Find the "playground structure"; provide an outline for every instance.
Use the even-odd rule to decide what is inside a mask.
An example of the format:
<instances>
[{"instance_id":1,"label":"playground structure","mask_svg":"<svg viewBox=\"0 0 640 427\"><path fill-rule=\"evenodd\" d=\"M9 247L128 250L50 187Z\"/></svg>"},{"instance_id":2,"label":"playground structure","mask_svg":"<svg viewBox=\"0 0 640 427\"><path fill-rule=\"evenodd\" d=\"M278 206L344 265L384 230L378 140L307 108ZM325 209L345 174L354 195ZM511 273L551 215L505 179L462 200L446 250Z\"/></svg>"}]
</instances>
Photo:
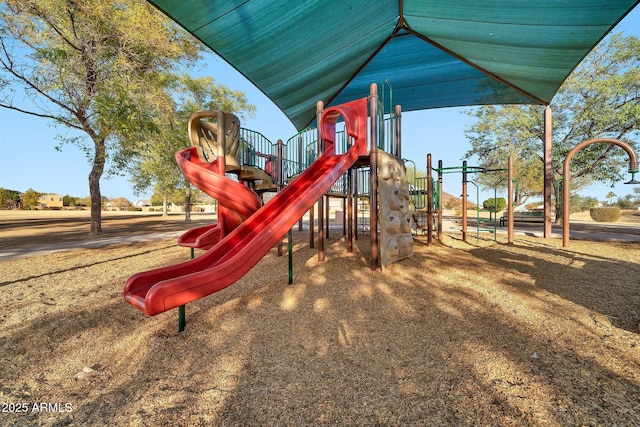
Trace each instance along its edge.
<instances>
[{"instance_id":1,"label":"playground structure","mask_svg":"<svg viewBox=\"0 0 640 427\"><path fill-rule=\"evenodd\" d=\"M533 103L544 105L544 238L549 237L551 229L551 100L557 89L579 62L636 4L621 2L615 5L599 2L584 5L580 2L543 8L530 2L517 2L510 6L485 4L459 9L447 2L419 3L390 2L375 10L352 4L303 4L247 2L232 8L157 0L153 4L233 66L279 106L298 128L316 121L316 153L299 150L297 155L309 154L316 162L298 162L299 170L287 174L285 161L297 157L284 155L285 145L279 142L278 170L268 149L246 154L265 159L264 167L254 166L275 179L260 179L255 176L242 182L257 192L258 183L281 189L280 194L246 218L234 211L234 201L222 207L222 220L218 227L206 227L183 237L181 245L213 251L264 211L273 210L274 217L264 217L268 221L274 220L285 211L277 208L284 199L279 195L305 176L312 185L320 178L306 173L327 162L323 145L322 107L318 105L315 116L308 99L328 99L334 104L345 105L365 95L372 76L392 75L406 111L461 105ZM404 232L406 227L386 226L378 217L378 144L381 135L378 117L377 93L370 92L370 152L355 160L334 181L342 180L350 191L335 192L327 187L313 202L302 196L303 185L296 204L318 206L318 259L324 261L325 215L325 198L333 193L348 200L348 235L352 238L354 182L367 183L351 170L367 166L370 170L368 195L371 241L371 269L378 267L378 226ZM211 174L223 175L227 172L226 147L212 163L205 151L185 152L181 163L203 187L210 187ZM152 282L131 278L125 290L128 301L145 311L145 299ZM223 127L208 128L210 134L223 130L222 145L228 145L243 157L245 146ZM430 240L434 217L433 182L427 178L428 201L424 206ZM383 241L396 252L400 250L404 236ZM397 145L388 152L401 160L400 129L397 125ZM239 162L237 180L252 165ZM512 238L513 215L508 214L510 242ZM404 209L395 211L393 218L402 221ZM409 198L426 190L409 190ZM307 28L304 38L299 36L298 28ZM579 42L574 39L576 32L584 32ZM197 266L209 269L215 262L208 263ZM466 228L466 205L464 201L463 212ZM311 227L310 246L315 243ZM545 33L544 43L540 43L540 33ZM327 44L327 34L336 35ZM248 19L253 25L239 26ZM191 162L197 154L205 158ZM452 28L456 28L456 37L451 37ZM282 228L271 234L286 233ZM350 143L348 131L343 139ZM310 210L310 224L315 223Z\"/></svg>"},{"instance_id":2,"label":"playground structure","mask_svg":"<svg viewBox=\"0 0 640 427\"><path fill-rule=\"evenodd\" d=\"M506 217L508 229L508 243L514 243L514 221L515 215L513 211L514 201L517 200L513 190L514 181L513 160L509 155L507 169L489 170L484 168L468 166L466 160L461 167L454 167L444 168L440 160L437 168L433 168L430 153L427 157L427 195L429 208L427 212L428 233L428 242L431 243L434 218L437 218L437 236L440 241L442 237L442 202L441 197L442 179L443 173L462 172L462 212L461 229L463 241L467 242L467 184L471 183L477 187L473 181L468 180L467 174L492 172L507 171L507 206ZM596 138L578 143L566 156L563 163L562 192L557 197L562 200L563 209L562 232L562 244L565 248L569 246L570 234L570 176L570 163L574 155L583 148L592 144L603 143L615 145L620 147L629 155L629 162L628 171L631 175L631 179L625 183L633 185L640 184L635 178L635 174L640 171L638 156L631 145L619 140L610 138ZM494 237L496 232L495 227L497 220L497 215L487 221L476 217L477 233L482 222L491 222L494 226ZM543 217L535 216L535 222L543 222L545 231L548 225L548 213L546 209ZM432 175L434 169L438 175L438 181L434 182Z\"/></svg>"},{"instance_id":3,"label":"playground structure","mask_svg":"<svg viewBox=\"0 0 640 427\"><path fill-rule=\"evenodd\" d=\"M425 231L428 245L432 243L434 228L438 239L442 241L443 219L443 210L442 193L443 175L453 173L461 173L462 177L461 202L461 226L462 240L466 242L468 235L468 184L470 183L475 186L477 195L477 204L480 205L479 194L479 188L477 184L468 178L469 174L506 172L507 186L507 225L508 243L513 243L514 230L513 226L514 218L513 209L516 199L514 188L513 160L510 155L507 160L507 168L501 169L490 169L474 166L468 166L464 160L462 166L444 167L442 161L438 160L438 167L434 168L432 164L432 154L427 154L427 174L425 178L421 178L426 184L421 188L417 187L414 193L419 200L421 194L426 196L426 202L417 204L425 208L420 210L426 215ZM482 224L489 224L493 228L488 230L496 237L498 220L496 211L491 211L489 219L481 218L478 205L476 211L476 235L478 239ZM433 171L437 172L437 180L433 178ZM494 186L494 200L497 196L497 191ZM505 178L496 183L496 186L505 179Z\"/></svg>"},{"instance_id":4,"label":"playground structure","mask_svg":"<svg viewBox=\"0 0 640 427\"><path fill-rule=\"evenodd\" d=\"M462 237L467 241L467 187L469 174L507 171L508 195L507 210L508 242L513 244L514 198L513 160L509 156L507 169L492 170L469 166L464 161L462 167L444 168L440 160L436 169L432 168L431 155L427 155L427 176L421 186L417 178L412 186L407 183L405 161L401 159L400 106L385 118L384 102L379 102L376 85L372 83L370 96L325 109L321 101L317 103L317 128L308 129L291 138L286 145L280 140L273 145L259 133L241 128L237 116L219 111L200 111L189 119L189 136L192 146L176 153L176 161L189 181L218 201L218 223L190 230L179 238L179 245L191 248L192 259L182 263L136 274L127 280L124 290L125 300L148 315L155 315L179 307L179 331L184 329L185 304L226 288L242 277L277 243L280 251L283 237L289 233L289 254L291 258L291 229L297 222L301 228L303 215L309 212L310 248L315 245L314 206L318 207L317 229L318 261L324 261L324 241L329 232L329 197L339 197L343 202L343 230L349 251L353 251L353 237L357 238L359 197L368 201L370 241L370 268L374 270L411 255L413 248L412 226L413 206L426 214L427 243L431 245L435 223L438 239L442 240L442 180L445 173L462 172ZM596 140L580 144L566 157L565 171L574 152L594 142L608 142L622 146L630 155L631 184L638 169L637 156L625 143ZM276 193L266 204L261 197L265 192ZM487 221L492 222L495 237L497 215ZM194 259L195 248L206 251ZM438 173L437 183L431 176L434 170ZM478 235L481 220L477 215ZM292 277L290 257L289 283ZM568 178L564 184L568 194Z\"/></svg>"},{"instance_id":5,"label":"playground structure","mask_svg":"<svg viewBox=\"0 0 640 427\"><path fill-rule=\"evenodd\" d=\"M387 126L400 127L400 107L386 119L377 95L377 86L372 84L370 97L323 109L322 101L317 104L317 128L299 133L285 146L281 141L269 147L266 138L255 138L256 134L241 129L236 116L218 111L203 111L192 116L189 122L189 134L192 147L176 152L176 159L186 178L198 188L218 200L218 224L189 230L180 237L179 244L192 249L205 249L204 253L186 262L136 274L128 279L124 288L125 300L148 315L155 315L180 306L183 317L185 304L223 289L232 284L245 274L298 223L308 210L310 217L310 243L314 242L313 207L318 204L318 260L324 261L324 239L328 232L325 222L325 199L332 196L347 199L346 224L348 250L352 252L358 195L358 181L367 183L358 169L369 169L368 191L371 252L371 269L378 269L380 252L384 265L410 255L412 251L411 224L411 210L402 161L394 153L401 153L399 137L389 142L380 137ZM280 190L265 204L259 195L272 190ZM379 181L388 191L378 196ZM378 215L379 205L384 207L386 215ZM382 239L378 239L378 225L382 232ZM338 124L344 128L340 131L335 130Z\"/></svg>"}]
</instances>

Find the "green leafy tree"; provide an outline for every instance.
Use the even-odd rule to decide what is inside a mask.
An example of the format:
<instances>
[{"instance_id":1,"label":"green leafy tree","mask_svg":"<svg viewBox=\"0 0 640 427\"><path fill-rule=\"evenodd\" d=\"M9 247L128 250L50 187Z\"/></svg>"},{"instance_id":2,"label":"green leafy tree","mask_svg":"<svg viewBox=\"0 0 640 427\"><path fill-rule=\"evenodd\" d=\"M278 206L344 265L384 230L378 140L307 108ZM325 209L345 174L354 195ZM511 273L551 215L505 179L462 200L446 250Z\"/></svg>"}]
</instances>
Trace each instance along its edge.
<instances>
[{"instance_id":1,"label":"green leafy tree","mask_svg":"<svg viewBox=\"0 0 640 427\"><path fill-rule=\"evenodd\" d=\"M68 195L63 196L63 205L66 206L76 206L78 199L77 197L74 197L67 194Z\"/></svg>"},{"instance_id":2,"label":"green leafy tree","mask_svg":"<svg viewBox=\"0 0 640 427\"><path fill-rule=\"evenodd\" d=\"M164 90L176 66L189 63L198 57L200 44L173 24L147 2L142 0L117 1L113 0L5 0L0 8L0 106L43 118L66 129L67 133L59 136L60 144L73 143L85 152L92 167L88 177L91 202L91 234L102 233L100 181L107 166L107 173L119 171L133 150L132 145L156 125L156 119L171 102Z\"/></svg>"},{"instance_id":3,"label":"green leafy tree","mask_svg":"<svg viewBox=\"0 0 640 427\"><path fill-rule=\"evenodd\" d=\"M168 203L178 205L184 205L184 193L179 190L177 190L169 193L154 193L151 197L151 202L152 206L162 206Z\"/></svg>"},{"instance_id":4,"label":"green leafy tree","mask_svg":"<svg viewBox=\"0 0 640 427\"><path fill-rule=\"evenodd\" d=\"M22 207L26 209L30 209L34 207L38 206L40 197L42 193L37 192L31 188L28 188L21 196Z\"/></svg>"},{"instance_id":5,"label":"green leafy tree","mask_svg":"<svg viewBox=\"0 0 640 427\"><path fill-rule=\"evenodd\" d=\"M631 194L627 194L621 198L619 198L616 204L620 209L632 209L634 204L632 199L632 195Z\"/></svg>"},{"instance_id":6,"label":"green leafy tree","mask_svg":"<svg viewBox=\"0 0 640 427\"><path fill-rule=\"evenodd\" d=\"M608 205L613 205L613 198L617 197L617 196L613 191L609 191L611 192L607 193L606 197L609 201Z\"/></svg>"},{"instance_id":7,"label":"green leafy tree","mask_svg":"<svg viewBox=\"0 0 640 427\"><path fill-rule=\"evenodd\" d=\"M21 202L20 192L13 190L6 189L5 192L7 196L3 205L6 208L10 209L14 209L19 207Z\"/></svg>"},{"instance_id":8,"label":"green leafy tree","mask_svg":"<svg viewBox=\"0 0 640 427\"><path fill-rule=\"evenodd\" d=\"M578 194L570 194L570 213L578 212L582 212L587 211L595 207L599 204L597 198L588 196L582 196Z\"/></svg>"},{"instance_id":9,"label":"green leafy tree","mask_svg":"<svg viewBox=\"0 0 640 427\"><path fill-rule=\"evenodd\" d=\"M131 181L137 193L142 193L150 189L162 196L163 213L167 215L167 201L185 206L185 219L190 220L190 205L192 198L191 185L182 174L175 160L175 152L190 145L186 128L190 115L199 110L221 110L244 117L244 115L253 116L255 109L248 101L243 93L218 84L211 77L197 78L182 76L172 84L173 101L171 114L164 117L164 121L160 122L158 128L145 139L138 156L131 169ZM176 201L176 193L180 194L181 200Z\"/></svg>"},{"instance_id":10,"label":"green leafy tree","mask_svg":"<svg viewBox=\"0 0 640 427\"><path fill-rule=\"evenodd\" d=\"M623 140L637 147L640 134L640 39L614 34L604 41L589 54L564 83L552 101L553 121L552 183L553 187L562 173L562 163L568 152L580 142L599 137L607 137ZM505 106L484 106L467 113L478 120L465 131L472 145L466 156L478 156L481 166L491 169L505 168L508 156L513 156L515 173L522 204L528 197L541 195L543 190L543 107L530 105L509 105ZM571 162L572 190L580 189L594 181L610 184L620 180L627 169L628 158L624 151L610 144L593 144L578 152ZM483 176L478 179L487 187L495 183L483 181L491 178ZM556 218L560 218L561 205L556 204Z\"/></svg>"},{"instance_id":11,"label":"green leafy tree","mask_svg":"<svg viewBox=\"0 0 640 427\"><path fill-rule=\"evenodd\" d=\"M406 170L405 175L408 183L414 185L426 185L423 179L426 177L426 171L417 169L414 162L405 160L405 164Z\"/></svg>"},{"instance_id":12,"label":"green leafy tree","mask_svg":"<svg viewBox=\"0 0 640 427\"><path fill-rule=\"evenodd\" d=\"M542 109L538 106L504 106L488 105L468 113L472 115L478 120L465 131L466 135L473 147L467 152L466 157L474 155L479 158L481 167L488 169L506 169L508 157L513 156L515 175L518 191L517 198L523 205L530 197L540 195L543 189L543 164L540 160L540 138L541 124L538 119L542 114ZM485 173L473 178L485 187L504 189L508 183L502 177L491 173Z\"/></svg>"},{"instance_id":13,"label":"green leafy tree","mask_svg":"<svg viewBox=\"0 0 640 427\"><path fill-rule=\"evenodd\" d=\"M185 206L185 200L184 189L180 188L167 193L154 193L151 197L151 202L152 206L159 206L163 207L168 204L172 204L178 206ZM191 196L190 203L196 202L197 198L197 194L200 190L196 190L191 192Z\"/></svg>"},{"instance_id":14,"label":"green leafy tree","mask_svg":"<svg viewBox=\"0 0 640 427\"><path fill-rule=\"evenodd\" d=\"M0 208L5 208L8 206L9 202L9 192L5 189L0 187Z\"/></svg>"},{"instance_id":15,"label":"green leafy tree","mask_svg":"<svg viewBox=\"0 0 640 427\"><path fill-rule=\"evenodd\" d=\"M500 197L502 198L490 198L484 201L483 204L483 208L490 211L495 212L501 211L506 208L507 204L505 198Z\"/></svg>"},{"instance_id":16,"label":"green leafy tree","mask_svg":"<svg viewBox=\"0 0 640 427\"><path fill-rule=\"evenodd\" d=\"M78 206L84 206L82 207L90 206L91 204L91 197L89 196L84 196L86 197L78 198L75 203L77 207Z\"/></svg>"}]
</instances>

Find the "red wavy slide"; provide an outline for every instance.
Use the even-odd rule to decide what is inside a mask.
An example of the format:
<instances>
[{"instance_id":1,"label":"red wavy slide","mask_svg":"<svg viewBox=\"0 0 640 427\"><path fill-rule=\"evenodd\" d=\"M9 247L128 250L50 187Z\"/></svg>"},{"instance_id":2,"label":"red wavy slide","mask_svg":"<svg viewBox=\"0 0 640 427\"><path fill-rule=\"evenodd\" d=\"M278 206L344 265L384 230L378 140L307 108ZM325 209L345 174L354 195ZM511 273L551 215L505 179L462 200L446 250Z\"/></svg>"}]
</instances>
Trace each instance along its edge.
<instances>
[{"instance_id":1,"label":"red wavy slide","mask_svg":"<svg viewBox=\"0 0 640 427\"><path fill-rule=\"evenodd\" d=\"M323 114L320 123L326 152L274 197L218 243L197 258L178 264L136 274L128 279L124 288L125 300L148 315L155 315L188 303L226 288L241 278L279 241L331 186L341 176L355 163L359 156L367 153L367 98L361 99L326 109ZM200 164L195 153L185 156L189 149L176 153L191 165L184 167L191 168L190 179L196 176L202 186L230 185L225 182L213 182L212 173L207 173L205 164ZM335 122L341 116L344 120L347 134L353 138L353 144L345 154L335 155ZM251 202L233 194L226 197L239 198L233 202L241 211L243 207L250 209Z\"/></svg>"},{"instance_id":2,"label":"red wavy slide","mask_svg":"<svg viewBox=\"0 0 640 427\"><path fill-rule=\"evenodd\" d=\"M223 235L228 234L262 206L262 201L256 193L241 183L227 178L215 172L218 167L218 158L211 163L204 162L198 157L196 146L176 152L176 159L185 177L195 186L219 202L219 219L222 218L221 224L214 224L192 229L181 235L177 241L180 246L196 248L207 250L216 245Z\"/></svg>"}]
</instances>

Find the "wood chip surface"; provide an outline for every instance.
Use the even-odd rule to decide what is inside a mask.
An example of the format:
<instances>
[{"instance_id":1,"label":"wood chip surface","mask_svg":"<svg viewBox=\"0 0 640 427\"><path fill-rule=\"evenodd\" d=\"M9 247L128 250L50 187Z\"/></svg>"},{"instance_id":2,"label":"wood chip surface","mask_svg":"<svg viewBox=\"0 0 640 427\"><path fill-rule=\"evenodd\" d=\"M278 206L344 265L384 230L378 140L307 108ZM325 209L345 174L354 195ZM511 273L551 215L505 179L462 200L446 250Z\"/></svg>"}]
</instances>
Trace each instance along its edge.
<instances>
[{"instance_id":1,"label":"wood chip surface","mask_svg":"<svg viewBox=\"0 0 640 427\"><path fill-rule=\"evenodd\" d=\"M417 236L413 256L381 271L370 271L368 236L361 236L353 253L348 253L342 236L334 234L327 242L327 261L320 263L308 243L308 232L294 232L294 285L287 285L287 256L278 257L275 249L235 285L187 306L187 329L178 334L176 310L149 318L125 302L121 294L126 279L134 273L179 262L189 258L189 251L168 240L70 251L0 263L0 394L2 426L165 426L256 425L611 426L640 426L640 254L640 243L572 241L569 249L562 249L560 240L518 236L514 244L471 239L465 244L457 234L445 235L443 242L427 246L425 237ZM17 413L16 404L26 404L27 411Z\"/></svg>"}]
</instances>

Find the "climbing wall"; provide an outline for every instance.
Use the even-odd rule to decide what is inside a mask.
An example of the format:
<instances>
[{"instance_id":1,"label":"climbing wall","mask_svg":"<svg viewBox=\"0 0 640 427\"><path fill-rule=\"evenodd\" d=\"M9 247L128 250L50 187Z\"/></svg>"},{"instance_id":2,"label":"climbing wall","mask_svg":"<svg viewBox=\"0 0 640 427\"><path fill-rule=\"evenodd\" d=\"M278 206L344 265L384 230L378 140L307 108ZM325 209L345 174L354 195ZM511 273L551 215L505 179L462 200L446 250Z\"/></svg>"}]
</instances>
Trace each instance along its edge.
<instances>
[{"instance_id":1,"label":"climbing wall","mask_svg":"<svg viewBox=\"0 0 640 427\"><path fill-rule=\"evenodd\" d=\"M412 206L410 202L408 184L406 178L404 163L399 159L383 151L379 151L378 165L378 180L380 215L379 221L380 225L380 239L381 263L383 267L413 254L412 219Z\"/></svg>"}]
</instances>

